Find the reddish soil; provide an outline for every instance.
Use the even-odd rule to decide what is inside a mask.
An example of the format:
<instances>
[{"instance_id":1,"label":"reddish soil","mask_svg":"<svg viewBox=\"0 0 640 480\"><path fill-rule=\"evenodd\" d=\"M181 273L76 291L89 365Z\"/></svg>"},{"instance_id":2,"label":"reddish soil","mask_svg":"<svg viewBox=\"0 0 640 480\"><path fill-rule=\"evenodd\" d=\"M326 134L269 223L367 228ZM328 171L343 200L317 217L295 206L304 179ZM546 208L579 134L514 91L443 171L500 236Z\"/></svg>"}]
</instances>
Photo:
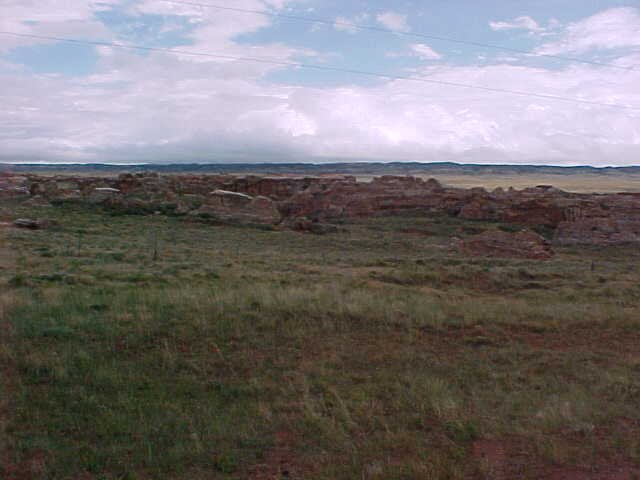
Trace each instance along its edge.
<instances>
[{"instance_id":1,"label":"reddish soil","mask_svg":"<svg viewBox=\"0 0 640 480\"><path fill-rule=\"evenodd\" d=\"M613 351L617 354L640 355L640 332L630 331L621 337L619 329L594 329L593 326L583 327L575 325L568 330L535 332L535 327L510 325L504 327L505 334L511 340L534 347L560 351L572 351L583 350L593 352L600 352Z\"/></svg>"},{"instance_id":2,"label":"reddish soil","mask_svg":"<svg viewBox=\"0 0 640 480\"><path fill-rule=\"evenodd\" d=\"M502 440L482 439L475 442L472 448L472 465L468 477L486 480L509 480L519 478L557 480L636 480L640 479L640 467L627 460L614 457L607 457L606 452L602 451L602 456L584 464L573 465L563 464L558 465L537 456L526 438L514 437ZM573 439L567 439L570 443Z\"/></svg>"},{"instance_id":3,"label":"reddish soil","mask_svg":"<svg viewBox=\"0 0 640 480\"><path fill-rule=\"evenodd\" d=\"M633 480L640 479L640 469L628 464L605 465L607 464L588 468L578 467L557 467L546 477L550 480Z\"/></svg>"},{"instance_id":4,"label":"reddish soil","mask_svg":"<svg viewBox=\"0 0 640 480\"><path fill-rule=\"evenodd\" d=\"M17 464L11 462L5 458L2 466L0 469L0 477L4 480L33 480L41 478L45 471L46 460L46 456L44 452L39 451L31 454L30 457Z\"/></svg>"},{"instance_id":5,"label":"reddish soil","mask_svg":"<svg viewBox=\"0 0 640 480\"><path fill-rule=\"evenodd\" d=\"M472 455L480 470L487 478L498 480L506 479L507 456L505 447L500 441L483 439L475 442L472 451Z\"/></svg>"},{"instance_id":6,"label":"reddish soil","mask_svg":"<svg viewBox=\"0 0 640 480\"><path fill-rule=\"evenodd\" d=\"M301 460L296 454L296 446L303 442L296 434L288 430L280 430L275 435L275 445L265 456L263 463L256 465L251 471L248 478L250 480L301 480L305 478L305 474L311 470L310 466Z\"/></svg>"},{"instance_id":7,"label":"reddish soil","mask_svg":"<svg viewBox=\"0 0 640 480\"><path fill-rule=\"evenodd\" d=\"M530 347L561 352L571 352L582 351L594 353L604 353L615 352L617 358L622 354L631 359L640 358L640 331L630 331L621 337L619 330L603 328L598 330L592 326L584 327L577 325L573 325L568 328L557 330L541 330L537 325L512 325L497 325L489 329L482 325L464 326L448 326L444 331L427 329L422 332L425 336L438 336L442 339L448 339L452 343L451 348L457 345L470 344L477 338L488 338L491 345L505 345L511 343L523 344Z\"/></svg>"}]
</instances>

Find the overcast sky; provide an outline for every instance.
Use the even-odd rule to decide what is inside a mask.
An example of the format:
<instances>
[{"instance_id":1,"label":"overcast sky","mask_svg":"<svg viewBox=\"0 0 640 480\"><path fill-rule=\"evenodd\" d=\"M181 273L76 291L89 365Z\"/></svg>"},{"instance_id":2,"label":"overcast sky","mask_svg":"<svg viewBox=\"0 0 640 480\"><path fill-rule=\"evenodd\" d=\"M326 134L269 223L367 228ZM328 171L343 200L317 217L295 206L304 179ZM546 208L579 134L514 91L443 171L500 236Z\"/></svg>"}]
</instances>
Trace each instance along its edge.
<instances>
[{"instance_id":1,"label":"overcast sky","mask_svg":"<svg viewBox=\"0 0 640 480\"><path fill-rule=\"evenodd\" d=\"M0 31L176 49L185 51L293 62L458 83L636 107L627 109L514 95L404 79L392 79L279 65L81 44L0 34L0 162L97 162L108 163L169 162L414 161L452 161L472 163L523 163L573 165L640 165L640 0L431 0L427 1L351 0L184 0L192 5L161 0L0 0ZM223 5L269 13L328 19L336 23L314 24L272 16L198 6L193 3ZM408 33L448 37L477 43L502 45L531 53L525 54L424 38ZM584 59L608 66L552 59L538 54ZM355 25L382 27L389 33L357 29Z\"/></svg>"}]
</instances>

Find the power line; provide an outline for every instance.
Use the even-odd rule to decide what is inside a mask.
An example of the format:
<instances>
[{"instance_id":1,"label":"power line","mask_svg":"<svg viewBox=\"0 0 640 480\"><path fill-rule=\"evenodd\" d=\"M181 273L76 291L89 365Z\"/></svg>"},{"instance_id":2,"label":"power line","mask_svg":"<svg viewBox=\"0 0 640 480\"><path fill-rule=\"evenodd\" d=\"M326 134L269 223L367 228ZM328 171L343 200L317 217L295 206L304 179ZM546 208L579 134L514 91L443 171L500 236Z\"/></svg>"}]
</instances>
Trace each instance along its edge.
<instances>
[{"instance_id":1,"label":"power line","mask_svg":"<svg viewBox=\"0 0 640 480\"><path fill-rule=\"evenodd\" d=\"M434 79L425 77L387 74L376 72L296 62L276 60L253 57L242 57L222 54L188 51L169 48L153 47L129 44L121 44L113 42L84 40L4 31L0 31L0 34L18 37L39 39L85 45L105 46L124 49L157 52L189 56L203 57L242 62L257 63L343 73L394 80L412 81L445 86L463 88L550 100L554 100L587 105L622 109L640 112L640 107L629 105L601 102L561 96L475 85Z\"/></svg>"},{"instance_id":2,"label":"power line","mask_svg":"<svg viewBox=\"0 0 640 480\"><path fill-rule=\"evenodd\" d=\"M428 34L404 31L398 31L372 25L363 25L352 22L294 15L220 5L178 0L158 0L166 3L215 9L240 13L255 14L264 16L321 25L338 26L382 33L388 33L401 36L440 41L504 51L532 56L579 63L625 70L636 70L635 66L627 67L610 63L594 61L580 58L540 53L533 53L527 50L499 45Z\"/></svg>"}]
</instances>

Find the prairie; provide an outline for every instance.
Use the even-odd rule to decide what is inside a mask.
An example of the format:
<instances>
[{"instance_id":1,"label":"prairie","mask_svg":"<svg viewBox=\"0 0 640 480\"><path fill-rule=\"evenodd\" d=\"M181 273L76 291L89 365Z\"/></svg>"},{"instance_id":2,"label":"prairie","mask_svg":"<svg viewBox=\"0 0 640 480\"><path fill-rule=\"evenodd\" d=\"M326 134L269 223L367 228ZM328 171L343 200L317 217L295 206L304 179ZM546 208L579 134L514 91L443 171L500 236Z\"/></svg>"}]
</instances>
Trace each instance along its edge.
<instances>
[{"instance_id":1,"label":"prairie","mask_svg":"<svg viewBox=\"0 0 640 480\"><path fill-rule=\"evenodd\" d=\"M497 225L426 214L345 221L337 234L319 236L283 231L213 224L159 215L115 215L105 209L74 206L34 207L3 201L0 216L46 217L59 223L56 228L32 231L0 227L0 314L1 410L0 477L8 479L273 479L374 479L633 478L640 470L640 252L636 247L556 248L556 258L546 262L462 257L451 248L450 237L465 237Z\"/></svg>"},{"instance_id":2,"label":"prairie","mask_svg":"<svg viewBox=\"0 0 640 480\"><path fill-rule=\"evenodd\" d=\"M444 185L461 188L469 188L480 187L490 190L497 188L507 189L511 187L517 189L530 188L540 185L551 185L562 190L578 193L610 193L629 192L636 193L640 192L640 174L588 174L584 173L564 174L526 173L520 174L504 173L459 174L453 173L447 174L438 174L437 177ZM416 174L416 176L426 179L431 178L433 174ZM372 178L372 176L358 175L358 179L365 180Z\"/></svg>"}]
</instances>

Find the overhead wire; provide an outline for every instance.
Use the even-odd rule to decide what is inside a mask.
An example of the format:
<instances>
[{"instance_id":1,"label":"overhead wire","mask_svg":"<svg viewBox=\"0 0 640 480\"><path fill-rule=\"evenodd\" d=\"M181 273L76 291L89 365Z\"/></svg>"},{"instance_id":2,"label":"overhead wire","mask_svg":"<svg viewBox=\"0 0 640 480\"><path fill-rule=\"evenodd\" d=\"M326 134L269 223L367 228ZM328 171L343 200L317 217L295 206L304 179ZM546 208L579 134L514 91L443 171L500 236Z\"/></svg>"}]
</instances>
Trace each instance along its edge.
<instances>
[{"instance_id":1,"label":"overhead wire","mask_svg":"<svg viewBox=\"0 0 640 480\"><path fill-rule=\"evenodd\" d=\"M170 48L146 46L103 41L82 40L69 38L4 31L0 31L0 35L38 39L84 45L102 46L107 47L190 56L211 58L223 60L301 68L323 71L343 73L393 80L411 81L437 85L478 90L483 91L566 102L640 112L640 106L601 102L584 99L548 94L507 89L435 79L421 76L388 74L379 72L375 72L299 62L252 57L245 57L223 54L204 52L199 52Z\"/></svg>"},{"instance_id":2,"label":"overhead wire","mask_svg":"<svg viewBox=\"0 0 640 480\"><path fill-rule=\"evenodd\" d=\"M341 20L331 20L323 18L310 17L253 9L243 8L217 4L203 3L185 0L157 0L161 2L179 5L209 8L225 11L240 13L260 15L275 18L321 25L336 26L355 29L415 38L441 41L446 42L523 54L533 57L539 57L598 66L632 71L638 69L634 66L626 66L586 59L552 54L532 52L528 50L515 48L502 45L480 42L417 32L398 30L372 25L367 25Z\"/></svg>"}]
</instances>

